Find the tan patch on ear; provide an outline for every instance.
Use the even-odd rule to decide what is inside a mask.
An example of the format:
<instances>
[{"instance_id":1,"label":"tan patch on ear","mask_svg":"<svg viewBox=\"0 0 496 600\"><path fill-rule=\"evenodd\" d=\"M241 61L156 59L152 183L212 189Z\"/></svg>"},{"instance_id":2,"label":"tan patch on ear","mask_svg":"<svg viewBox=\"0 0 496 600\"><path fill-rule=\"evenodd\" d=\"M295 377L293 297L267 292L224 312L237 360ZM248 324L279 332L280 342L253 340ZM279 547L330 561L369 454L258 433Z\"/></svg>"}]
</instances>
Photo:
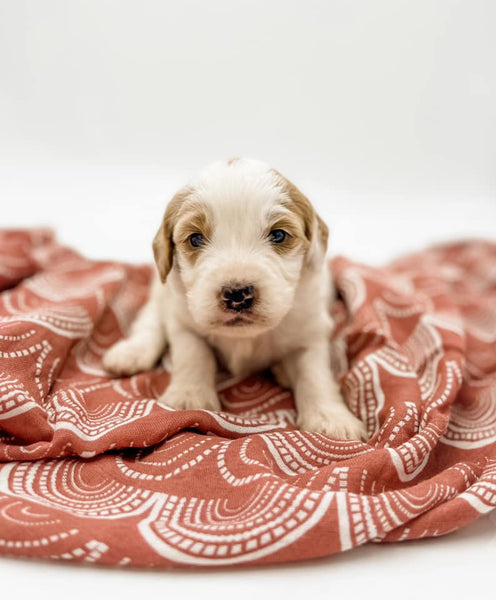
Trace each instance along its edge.
<instances>
[{"instance_id":1,"label":"tan patch on ear","mask_svg":"<svg viewBox=\"0 0 496 600\"><path fill-rule=\"evenodd\" d=\"M322 220L320 216L316 213L317 222L318 228L318 234L319 236L324 249L327 249L329 236L329 230L327 224Z\"/></svg>"},{"instance_id":2,"label":"tan patch on ear","mask_svg":"<svg viewBox=\"0 0 496 600\"><path fill-rule=\"evenodd\" d=\"M228 166L232 166L232 165L237 163L240 159L239 157L231 157L227 162Z\"/></svg>"},{"instance_id":3,"label":"tan patch on ear","mask_svg":"<svg viewBox=\"0 0 496 600\"><path fill-rule=\"evenodd\" d=\"M324 250L327 250L328 237L329 233L327 225L325 223L316 212L308 198L290 181L278 172L275 168L273 171L281 181L283 188L293 203L287 206L292 209L302 221L305 237L310 243L314 236L318 236Z\"/></svg>"},{"instance_id":4,"label":"tan patch on ear","mask_svg":"<svg viewBox=\"0 0 496 600\"><path fill-rule=\"evenodd\" d=\"M179 212L185 200L192 191L188 188L184 188L178 191L168 203L161 225L154 238L152 246L155 260L162 283L165 283L168 274L172 268L174 247L173 236L174 227L178 217Z\"/></svg>"}]
</instances>

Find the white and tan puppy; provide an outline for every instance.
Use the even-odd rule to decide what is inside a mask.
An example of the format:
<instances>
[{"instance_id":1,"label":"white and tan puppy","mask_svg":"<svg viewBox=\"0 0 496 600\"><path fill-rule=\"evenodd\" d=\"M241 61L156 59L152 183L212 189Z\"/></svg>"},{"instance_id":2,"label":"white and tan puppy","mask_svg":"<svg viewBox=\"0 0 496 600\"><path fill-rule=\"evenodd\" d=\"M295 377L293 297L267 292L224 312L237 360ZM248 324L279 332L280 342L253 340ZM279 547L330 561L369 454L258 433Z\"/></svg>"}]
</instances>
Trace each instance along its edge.
<instances>
[{"instance_id":1,"label":"white and tan puppy","mask_svg":"<svg viewBox=\"0 0 496 600\"><path fill-rule=\"evenodd\" d=\"M332 322L328 312L332 289L325 257L328 231L308 200L295 186L265 163L245 158L213 164L173 197L169 203L153 245L159 276L153 281L149 299L132 326L129 337L117 343L104 356L104 367L115 374L128 375L153 368L169 344L172 358L171 382L160 401L174 408L221 410L215 387L217 360L234 375L242 376L271 367L280 384L293 389L298 416L297 422L299 429L325 433L338 438L359 439L365 436L365 427L346 407L331 372L330 341Z\"/></svg>"}]
</instances>

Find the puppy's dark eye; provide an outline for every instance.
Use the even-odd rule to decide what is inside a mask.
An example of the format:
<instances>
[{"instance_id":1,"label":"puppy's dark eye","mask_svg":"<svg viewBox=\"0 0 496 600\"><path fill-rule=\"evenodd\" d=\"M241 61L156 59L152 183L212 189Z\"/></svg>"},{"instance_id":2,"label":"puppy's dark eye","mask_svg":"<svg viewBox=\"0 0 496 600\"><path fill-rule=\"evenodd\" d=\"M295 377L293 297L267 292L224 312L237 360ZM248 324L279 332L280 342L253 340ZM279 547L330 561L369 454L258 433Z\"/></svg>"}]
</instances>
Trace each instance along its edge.
<instances>
[{"instance_id":1,"label":"puppy's dark eye","mask_svg":"<svg viewBox=\"0 0 496 600\"><path fill-rule=\"evenodd\" d=\"M197 248L203 245L204 241L204 236L200 233L194 233L189 236L189 241L192 247Z\"/></svg>"},{"instance_id":2,"label":"puppy's dark eye","mask_svg":"<svg viewBox=\"0 0 496 600\"><path fill-rule=\"evenodd\" d=\"M277 244L279 244L285 241L287 235L285 231L281 229L275 229L270 232L269 237L271 242Z\"/></svg>"}]
</instances>

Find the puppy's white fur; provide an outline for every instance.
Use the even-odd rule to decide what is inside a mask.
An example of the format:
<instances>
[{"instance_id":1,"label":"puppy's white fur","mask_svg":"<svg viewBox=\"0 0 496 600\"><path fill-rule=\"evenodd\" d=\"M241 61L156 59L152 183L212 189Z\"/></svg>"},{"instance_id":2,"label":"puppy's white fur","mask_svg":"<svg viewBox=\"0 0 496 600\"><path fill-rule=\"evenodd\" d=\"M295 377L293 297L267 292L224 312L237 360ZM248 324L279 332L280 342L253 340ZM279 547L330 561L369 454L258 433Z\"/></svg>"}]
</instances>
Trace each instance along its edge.
<instances>
[{"instance_id":1,"label":"puppy's white fur","mask_svg":"<svg viewBox=\"0 0 496 600\"><path fill-rule=\"evenodd\" d=\"M204 171L171 201L154 242L154 250L160 276L154 278L148 300L132 326L129 337L117 343L104 356L104 367L115 374L127 375L152 368L169 343L172 357L171 383L160 400L173 408L220 410L220 405L215 389L216 358L235 375L242 376L271 366L280 384L293 389L298 416L297 423L300 429L324 433L340 438L357 439L365 436L365 427L346 407L330 369L330 336L333 326L328 310L332 290L326 259L327 229L303 194L287 180L263 162L245 159L216 163ZM223 287L249 285L255 289L255 303L247 313L234 314L224 308L220 294ZM285 242L275 246L269 235L273 228L290 229ZM200 248L192 248L190 235L195 232L203 234L205 241Z\"/></svg>"}]
</instances>

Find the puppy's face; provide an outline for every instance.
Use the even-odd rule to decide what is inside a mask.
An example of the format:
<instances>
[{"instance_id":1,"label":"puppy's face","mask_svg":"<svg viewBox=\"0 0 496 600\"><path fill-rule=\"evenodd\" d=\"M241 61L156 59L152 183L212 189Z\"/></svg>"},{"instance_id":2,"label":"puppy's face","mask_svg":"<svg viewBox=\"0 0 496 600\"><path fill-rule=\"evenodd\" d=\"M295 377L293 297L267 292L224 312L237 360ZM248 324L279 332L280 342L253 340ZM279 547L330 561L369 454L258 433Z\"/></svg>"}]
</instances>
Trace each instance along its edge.
<instances>
[{"instance_id":1,"label":"puppy's face","mask_svg":"<svg viewBox=\"0 0 496 600\"><path fill-rule=\"evenodd\" d=\"M175 269L185 292L187 304L193 318L203 332L232 337L252 337L275 327L290 310L303 269L316 267L322 263L327 243L327 228L316 214L307 198L292 184L264 163L243 159L236 159L225 163L217 163L205 171L187 187L178 192L168 205L162 224L154 240L154 252L161 279L165 281L171 269Z\"/></svg>"}]
</instances>

